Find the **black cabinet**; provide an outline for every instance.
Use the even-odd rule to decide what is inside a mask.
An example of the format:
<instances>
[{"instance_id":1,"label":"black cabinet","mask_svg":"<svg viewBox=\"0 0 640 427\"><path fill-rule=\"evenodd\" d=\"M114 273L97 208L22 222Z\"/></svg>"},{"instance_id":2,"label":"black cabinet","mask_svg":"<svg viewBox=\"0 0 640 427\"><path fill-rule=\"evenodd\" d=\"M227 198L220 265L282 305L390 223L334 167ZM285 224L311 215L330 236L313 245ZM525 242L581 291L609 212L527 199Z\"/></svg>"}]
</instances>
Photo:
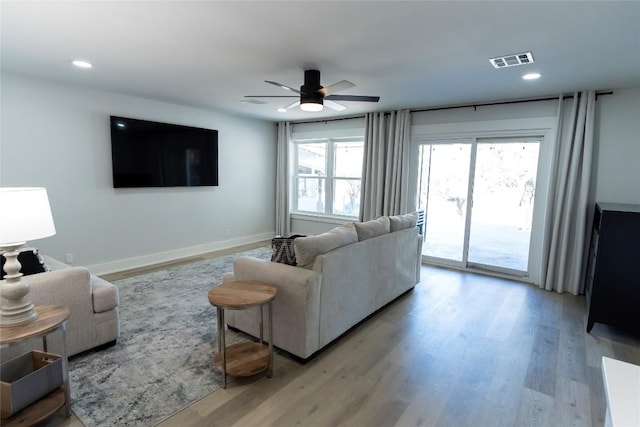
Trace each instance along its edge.
<instances>
[{"instance_id":1,"label":"black cabinet","mask_svg":"<svg viewBox=\"0 0 640 427\"><path fill-rule=\"evenodd\" d=\"M636 331L640 330L640 205L597 203L595 209L585 288L587 309L587 333L591 330L595 322L603 323Z\"/></svg>"}]
</instances>

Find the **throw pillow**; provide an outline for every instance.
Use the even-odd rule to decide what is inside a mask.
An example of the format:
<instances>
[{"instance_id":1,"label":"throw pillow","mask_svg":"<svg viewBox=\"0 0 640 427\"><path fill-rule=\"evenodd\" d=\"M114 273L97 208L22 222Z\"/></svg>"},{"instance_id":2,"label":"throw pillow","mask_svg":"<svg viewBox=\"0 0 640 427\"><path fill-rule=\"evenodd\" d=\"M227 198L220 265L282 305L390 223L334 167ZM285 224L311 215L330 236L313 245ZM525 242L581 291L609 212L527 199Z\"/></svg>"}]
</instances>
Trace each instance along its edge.
<instances>
[{"instance_id":1,"label":"throw pillow","mask_svg":"<svg viewBox=\"0 0 640 427\"><path fill-rule=\"evenodd\" d=\"M390 231L392 232L408 228L415 227L417 223L418 216L417 212L407 214L403 215L391 216L389 217L390 223Z\"/></svg>"},{"instance_id":2,"label":"throw pillow","mask_svg":"<svg viewBox=\"0 0 640 427\"><path fill-rule=\"evenodd\" d=\"M302 237L295 240L294 245L298 265L304 268L311 269L317 255L321 255L330 251L349 244L357 242L358 238L352 222L335 228L329 231L316 236Z\"/></svg>"},{"instance_id":3,"label":"throw pillow","mask_svg":"<svg viewBox=\"0 0 640 427\"><path fill-rule=\"evenodd\" d=\"M354 223L358 238L359 241L361 241L384 234L389 233L390 231L390 222L388 217L383 216L378 218L377 219L359 223Z\"/></svg>"},{"instance_id":4,"label":"throw pillow","mask_svg":"<svg viewBox=\"0 0 640 427\"><path fill-rule=\"evenodd\" d=\"M43 258L39 254L37 249L33 248L23 248L19 250L18 259L21 265L21 271L24 276L48 271L48 269L44 262ZM0 280L5 278L6 273L4 267L6 260L3 252L0 256Z\"/></svg>"},{"instance_id":5,"label":"throw pillow","mask_svg":"<svg viewBox=\"0 0 640 427\"><path fill-rule=\"evenodd\" d=\"M294 239L301 237L305 237L305 235L293 235L289 237L276 236L271 242L272 252L271 261L295 266L297 264L294 246Z\"/></svg>"}]
</instances>

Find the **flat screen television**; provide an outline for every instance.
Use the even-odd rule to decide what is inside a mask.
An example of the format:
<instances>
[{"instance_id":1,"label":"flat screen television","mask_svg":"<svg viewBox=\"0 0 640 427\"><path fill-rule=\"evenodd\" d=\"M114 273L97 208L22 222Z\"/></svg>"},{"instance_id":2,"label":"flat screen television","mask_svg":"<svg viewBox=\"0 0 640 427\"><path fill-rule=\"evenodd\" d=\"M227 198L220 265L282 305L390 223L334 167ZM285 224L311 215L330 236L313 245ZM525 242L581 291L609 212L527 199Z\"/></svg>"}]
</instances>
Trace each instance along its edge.
<instances>
[{"instance_id":1,"label":"flat screen television","mask_svg":"<svg viewBox=\"0 0 640 427\"><path fill-rule=\"evenodd\" d=\"M113 188L142 187L218 186L218 131L214 130L121 117L110 116L113 181Z\"/></svg>"}]
</instances>

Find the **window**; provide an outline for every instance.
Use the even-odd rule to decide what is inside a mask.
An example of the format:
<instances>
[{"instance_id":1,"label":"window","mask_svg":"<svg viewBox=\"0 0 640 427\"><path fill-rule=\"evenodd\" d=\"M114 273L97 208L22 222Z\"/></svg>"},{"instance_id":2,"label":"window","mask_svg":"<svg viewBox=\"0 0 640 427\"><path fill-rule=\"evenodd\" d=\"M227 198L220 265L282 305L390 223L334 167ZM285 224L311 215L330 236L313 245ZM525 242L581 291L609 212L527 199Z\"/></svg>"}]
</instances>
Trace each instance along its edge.
<instances>
[{"instance_id":1,"label":"window","mask_svg":"<svg viewBox=\"0 0 640 427\"><path fill-rule=\"evenodd\" d=\"M295 174L294 178L295 192L295 199L293 205L298 213L311 213L330 216L358 217L360 205L360 194L363 154L363 138L337 138L325 139L298 140L294 141L295 151Z\"/></svg>"}]
</instances>

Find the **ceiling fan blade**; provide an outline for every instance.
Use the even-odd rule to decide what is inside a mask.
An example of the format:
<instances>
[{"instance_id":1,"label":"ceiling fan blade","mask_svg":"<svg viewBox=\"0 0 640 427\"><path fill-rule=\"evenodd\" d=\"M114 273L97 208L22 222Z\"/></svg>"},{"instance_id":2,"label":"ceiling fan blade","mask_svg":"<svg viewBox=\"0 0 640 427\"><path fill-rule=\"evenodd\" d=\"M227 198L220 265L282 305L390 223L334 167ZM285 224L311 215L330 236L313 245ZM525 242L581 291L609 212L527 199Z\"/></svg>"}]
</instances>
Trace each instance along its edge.
<instances>
[{"instance_id":1,"label":"ceiling fan blade","mask_svg":"<svg viewBox=\"0 0 640 427\"><path fill-rule=\"evenodd\" d=\"M320 89L319 92L326 96L335 93L355 87L355 84L345 80L341 81L328 86L326 86Z\"/></svg>"},{"instance_id":2,"label":"ceiling fan blade","mask_svg":"<svg viewBox=\"0 0 640 427\"><path fill-rule=\"evenodd\" d=\"M243 97L246 98L297 98L300 96L292 95L280 95L282 96L274 95L265 95L267 96L261 95L247 95Z\"/></svg>"},{"instance_id":3,"label":"ceiling fan blade","mask_svg":"<svg viewBox=\"0 0 640 427\"><path fill-rule=\"evenodd\" d=\"M270 81L265 80L266 83L279 87L283 89L291 91L299 94L303 94L302 92L298 90L293 88L276 82Z\"/></svg>"},{"instance_id":4,"label":"ceiling fan blade","mask_svg":"<svg viewBox=\"0 0 640 427\"><path fill-rule=\"evenodd\" d=\"M370 102L378 102L380 98L379 96L369 96L347 95L330 95L324 98L325 100L344 101L349 101Z\"/></svg>"},{"instance_id":5,"label":"ceiling fan blade","mask_svg":"<svg viewBox=\"0 0 640 427\"><path fill-rule=\"evenodd\" d=\"M332 101L325 98L323 102L324 105L336 111L342 111L346 109L347 109L347 107L343 105Z\"/></svg>"},{"instance_id":6,"label":"ceiling fan blade","mask_svg":"<svg viewBox=\"0 0 640 427\"><path fill-rule=\"evenodd\" d=\"M282 107L286 110L288 110L292 108L296 107L300 105L300 101L297 101L295 102L284 107Z\"/></svg>"}]
</instances>

